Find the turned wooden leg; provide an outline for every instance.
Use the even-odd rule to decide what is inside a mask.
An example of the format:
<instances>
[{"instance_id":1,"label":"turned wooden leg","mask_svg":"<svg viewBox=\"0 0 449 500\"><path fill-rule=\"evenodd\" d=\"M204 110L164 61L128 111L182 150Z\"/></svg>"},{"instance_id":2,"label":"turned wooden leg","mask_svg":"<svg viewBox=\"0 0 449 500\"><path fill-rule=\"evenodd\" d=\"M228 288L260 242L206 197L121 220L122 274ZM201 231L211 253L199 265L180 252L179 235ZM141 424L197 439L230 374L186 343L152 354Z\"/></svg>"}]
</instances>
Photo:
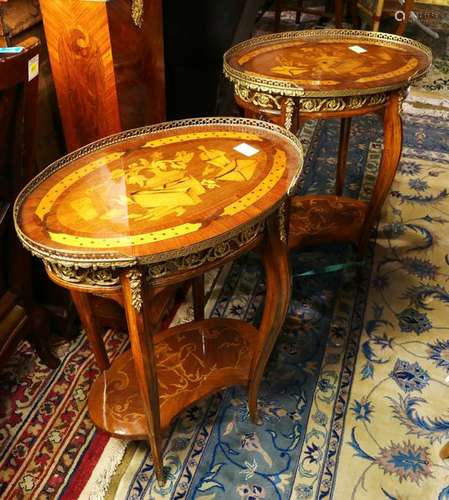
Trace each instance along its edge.
<instances>
[{"instance_id":1,"label":"turned wooden leg","mask_svg":"<svg viewBox=\"0 0 449 500\"><path fill-rule=\"evenodd\" d=\"M372 31L379 31L380 23L384 4L384 0L377 0L377 3L375 7L375 11L373 16L373 20Z\"/></svg>"},{"instance_id":2,"label":"turned wooden leg","mask_svg":"<svg viewBox=\"0 0 449 500\"><path fill-rule=\"evenodd\" d=\"M200 321L204 319L205 300L205 296L204 275L200 275L192 280L192 291L193 299L194 317L195 321Z\"/></svg>"},{"instance_id":3,"label":"turned wooden leg","mask_svg":"<svg viewBox=\"0 0 449 500\"><path fill-rule=\"evenodd\" d=\"M102 331L95 318L89 295L90 294L74 290L70 290L72 299L75 305L81 321L85 330L90 344L93 351L96 362L102 372L110 367L109 361L102 336Z\"/></svg>"},{"instance_id":4,"label":"turned wooden leg","mask_svg":"<svg viewBox=\"0 0 449 500\"><path fill-rule=\"evenodd\" d=\"M145 294L145 284L142 273L138 268L122 271L121 281L124 303L133 358L137 380L145 412L149 442L151 450L156 477L160 485L164 485L163 462L161 451L161 441L160 418L159 395L155 356L152 336L154 332L149 328L147 319L150 312L148 308L148 301L144 300Z\"/></svg>"},{"instance_id":5,"label":"turned wooden leg","mask_svg":"<svg viewBox=\"0 0 449 500\"><path fill-rule=\"evenodd\" d=\"M271 218L268 222L266 245L263 252L263 258L266 280L266 292L264 310L259 332L259 344L256 346L252 362L250 380L248 388L248 401L251 420L257 424L257 396L265 367L286 317L291 295L291 273L288 254L288 248L286 242L284 221L282 216Z\"/></svg>"},{"instance_id":6,"label":"turned wooden leg","mask_svg":"<svg viewBox=\"0 0 449 500\"><path fill-rule=\"evenodd\" d=\"M349 117L347 118L342 118L340 128L340 135L338 155L337 165L336 182L336 195L341 196L343 192L346 170L348 151L349 140L351 125L351 118Z\"/></svg>"},{"instance_id":7,"label":"turned wooden leg","mask_svg":"<svg viewBox=\"0 0 449 500\"><path fill-rule=\"evenodd\" d=\"M359 242L359 254L363 254L366 248L372 228L380 216L380 212L384 202L389 192L397 170L402 151L402 122L400 114L401 99L402 99L400 91L389 94L389 99L385 106L383 121L384 139L382 158L378 174L364 224Z\"/></svg>"}]
</instances>

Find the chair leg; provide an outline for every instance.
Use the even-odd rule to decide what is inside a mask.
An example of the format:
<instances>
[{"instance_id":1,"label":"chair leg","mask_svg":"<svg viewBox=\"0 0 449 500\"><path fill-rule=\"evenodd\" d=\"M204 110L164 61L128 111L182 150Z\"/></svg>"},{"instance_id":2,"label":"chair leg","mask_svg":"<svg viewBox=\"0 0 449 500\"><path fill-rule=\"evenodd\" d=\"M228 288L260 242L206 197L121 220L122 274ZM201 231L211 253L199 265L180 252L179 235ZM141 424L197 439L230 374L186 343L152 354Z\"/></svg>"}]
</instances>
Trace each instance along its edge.
<instances>
[{"instance_id":1,"label":"chair leg","mask_svg":"<svg viewBox=\"0 0 449 500\"><path fill-rule=\"evenodd\" d=\"M338 29L342 28L343 14L343 0L335 0L335 27Z\"/></svg>"},{"instance_id":2,"label":"chair leg","mask_svg":"<svg viewBox=\"0 0 449 500\"><path fill-rule=\"evenodd\" d=\"M275 0L275 24L274 31L279 33L281 16L282 8L282 0Z\"/></svg>"},{"instance_id":3,"label":"chair leg","mask_svg":"<svg viewBox=\"0 0 449 500\"><path fill-rule=\"evenodd\" d=\"M382 17L383 8L384 4L384 0L377 0L377 5L376 5L373 17L373 22L372 31L379 31L381 17Z\"/></svg>"},{"instance_id":4,"label":"chair leg","mask_svg":"<svg viewBox=\"0 0 449 500\"><path fill-rule=\"evenodd\" d=\"M301 16L303 4L303 0L297 0L296 18L295 22L298 24L300 23Z\"/></svg>"},{"instance_id":5,"label":"chair leg","mask_svg":"<svg viewBox=\"0 0 449 500\"><path fill-rule=\"evenodd\" d=\"M49 326L48 315L44 309L39 306L35 306L31 313L31 324L30 341L35 348L37 353L44 363L50 368L54 369L58 367L61 361L53 354L50 344L50 330Z\"/></svg>"},{"instance_id":6,"label":"chair leg","mask_svg":"<svg viewBox=\"0 0 449 500\"><path fill-rule=\"evenodd\" d=\"M360 28L360 19L358 13L357 4L357 0L350 0L351 18L353 28L358 29Z\"/></svg>"}]
</instances>

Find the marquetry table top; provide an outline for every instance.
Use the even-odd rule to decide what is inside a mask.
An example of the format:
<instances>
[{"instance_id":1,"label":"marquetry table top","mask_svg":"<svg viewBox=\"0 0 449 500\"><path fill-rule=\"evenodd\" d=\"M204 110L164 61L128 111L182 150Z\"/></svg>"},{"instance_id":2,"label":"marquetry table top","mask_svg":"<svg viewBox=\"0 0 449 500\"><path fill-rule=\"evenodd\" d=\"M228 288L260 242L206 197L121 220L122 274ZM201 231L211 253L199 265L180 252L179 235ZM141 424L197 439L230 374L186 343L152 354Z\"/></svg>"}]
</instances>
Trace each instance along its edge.
<instances>
[{"instance_id":1,"label":"marquetry table top","mask_svg":"<svg viewBox=\"0 0 449 500\"><path fill-rule=\"evenodd\" d=\"M292 96L340 96L372 94L405 87L425 73L430 67L432 58L430 49L416 41L395 35L368 31L330 29L332 30L306 30L294 32L287 32L257 37L234 46L224 55L224 72L235 83L254 90Z\"/></svg>"},{"instance_id":2,"label":"marquetry table top","mask_svg":"<svg viewBox=\"0 0 449 500\"><path fill-rule=\"evenodd\" d=\"M138 263L157 262L220 244L225 236L239 235L278 207L295 183L302 166L302 149L296 137L283 129L268 123L240 118L211 118L179 121L127 131L93 143L70 154L49 166L24 188L16 201L14 213L17 232L24 245L36 255L48 261L66 264L127 266Z\"/></svg>"}]
</instances>

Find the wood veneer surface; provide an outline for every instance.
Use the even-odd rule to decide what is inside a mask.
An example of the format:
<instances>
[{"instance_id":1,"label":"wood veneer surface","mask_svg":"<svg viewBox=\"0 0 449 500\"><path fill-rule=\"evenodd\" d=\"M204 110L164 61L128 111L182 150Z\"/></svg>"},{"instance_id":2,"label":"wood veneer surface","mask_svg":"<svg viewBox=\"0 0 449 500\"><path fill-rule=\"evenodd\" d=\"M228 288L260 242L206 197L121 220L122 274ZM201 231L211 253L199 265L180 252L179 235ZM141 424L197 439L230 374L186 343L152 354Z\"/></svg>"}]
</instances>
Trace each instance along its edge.
<instances>
[{"instance_id":1,"label":"wood veneer surface","mask_svg":"<svg viewBox=\"0 0 449 500\"><path fill-rule=\"evenodd\" d=\"M301 163L301 155L296 142L278 132L254 125L243 125L244 120L233 125L202 125L179 127L147 133L143 131L134 137L120 139L91 153L89 148L61 160L40 174L24 192L24 202L19 201L17 219L19 231L35 246L56 254L92 256L106 254L112 259L126 256L139 257L180 251L195 244L210 241L251 222L281 202L293 179L297 176ZM249 152L240 152L239 147L247 148Z\"/></svg>"}]
</instances>

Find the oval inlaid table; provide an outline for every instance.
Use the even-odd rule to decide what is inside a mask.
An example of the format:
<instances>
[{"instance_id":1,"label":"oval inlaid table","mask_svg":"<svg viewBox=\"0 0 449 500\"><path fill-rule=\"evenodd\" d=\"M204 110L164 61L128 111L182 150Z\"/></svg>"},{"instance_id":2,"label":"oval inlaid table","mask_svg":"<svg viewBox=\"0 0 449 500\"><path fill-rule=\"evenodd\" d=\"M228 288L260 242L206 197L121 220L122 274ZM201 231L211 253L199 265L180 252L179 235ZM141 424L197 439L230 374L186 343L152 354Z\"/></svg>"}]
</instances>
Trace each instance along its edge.
<instances>
[{"instance_id":1,"label":"oval inlaid table","mask_svg":"<svg viewBox=\"0 0 449 500\"><path fill-rule=\"evenodd\" d=\"M117 357L94 383L89 396L89 412L95 424L114 436L132 439L149 439L157 480L163 481L160 441L161 432L179 412L205 396L236 384L247 384L251 418L256 419L257 394L263 371L287 312L291 286L286 240L287 222L284 203L295 185L302 166L302 150L297 138L285 129L269 123L240 118L213 118L178 121L129 131L92 143L52 164L25 187L17 199L14 210L16 230L24 246L44 261L49 278L70 290L91 342L98 342L99 335L86 299L91 294L112 299L124 307L132 349ZM265 308L259 329L242 321L221 318L198 321L156 332L153 313L155 290L198 276L256 247L261 247L266 276Z\"/></svg>"},{"instance_id":2,"label":"oval inlaid table","mask_svg":"<svg viewBox=\"0 0 449 500\"><path fill-rule=\"evenodd\" d=\"M276 123L296 133L307 120L341 118L340 141L336 172L335 195L322 195L296 196L291 199L290 213L289 246L294 246L332 241L352 241L358 245L359 251L363 252L373 225L379 216L381 208L391 186L401 154L402 144L401 103L409 86L427 72L431 64L431 50L416 41L395 35L366 31L325 29L293 32L257 37L234 46L224 55L224 73L234 84L236 102L245 110L246 117L254 117ZM382 117L384 130L383 155L369 203L343 195L351 117L375 113Z\"/></svg>"}]
</instances>

